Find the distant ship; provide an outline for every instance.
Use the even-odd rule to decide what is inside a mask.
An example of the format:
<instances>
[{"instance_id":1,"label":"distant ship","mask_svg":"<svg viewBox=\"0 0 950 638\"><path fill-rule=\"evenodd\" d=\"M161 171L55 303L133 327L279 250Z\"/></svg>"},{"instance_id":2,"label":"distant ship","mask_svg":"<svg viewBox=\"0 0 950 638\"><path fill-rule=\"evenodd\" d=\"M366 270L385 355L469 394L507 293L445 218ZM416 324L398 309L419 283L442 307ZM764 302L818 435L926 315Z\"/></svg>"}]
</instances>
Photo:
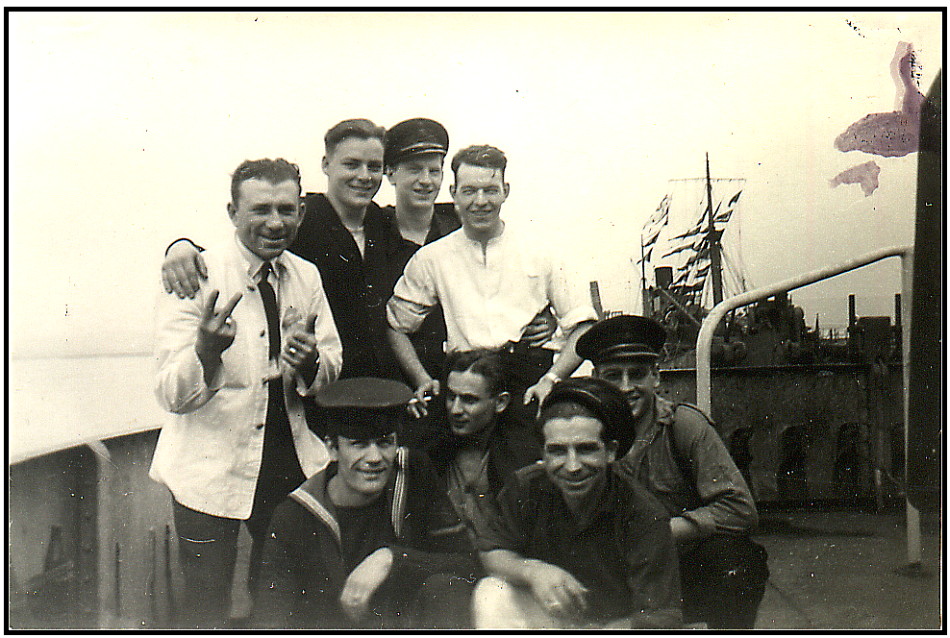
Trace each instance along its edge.
<instances>
[{"instance_id":1,"label":"distant ship","mask_svg":"<svg viewBox=\"0 0 950 638\"><path fill-rule=\"evenodd\" d=\"M711 178L708 153L705 177L669 179L669 189L641 230L640 257L637 263L641 285L642 313L660 321L667 329L669 336L662 361L663 368L695 368L695 344L703 318L720 301L750 290L742 249L742 207L747 186L745 178ZM719 367L858 362L868 359L869 336L876 346L871 361L879 356L885 361L894 361L900 336L899 295L895 303L895 326L887 318L875 317L858 318L855 314L853 295L849 300L849 323L847 334L822 336L817 315L812 329L806 325L804 308L793 304L786 293L729 314L717 330L712 349L712 364Z\"/></svg>"}]
</instances>

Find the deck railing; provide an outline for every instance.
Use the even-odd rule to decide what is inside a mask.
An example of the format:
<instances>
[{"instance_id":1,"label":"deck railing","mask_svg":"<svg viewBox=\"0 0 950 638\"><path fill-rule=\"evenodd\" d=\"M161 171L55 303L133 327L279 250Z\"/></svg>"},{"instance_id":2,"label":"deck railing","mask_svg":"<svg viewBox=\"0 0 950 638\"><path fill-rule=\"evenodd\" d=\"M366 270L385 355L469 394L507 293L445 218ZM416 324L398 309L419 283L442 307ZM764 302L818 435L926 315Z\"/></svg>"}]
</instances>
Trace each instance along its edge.
<instances>
[{"instance_id":1,"label":"deck railing","mask_svg":"<svg viewBox=\"0 0 950 638\"><path fill-rule=\"evenodd\" d=\"M710 357L714 331L728 312L768 298L780 293L786 292L842 274L891 257L901 257L901 312L902 322L909 327L911 322L913 267L913 246L896 246L875 251L843 263L820 269L753 290L724 300L715 306L704 319L697 339L696 354L696 381L697 403L706 413L711 415L711 366ZM907 555L909 564L919 564L921 560L921 548L919 512L908 500L906 504L907 514ZM909 329L902 340L903 403L904 411L905 445L909 438L909 408L910 341Z\"/></svg>"}]
</instances>

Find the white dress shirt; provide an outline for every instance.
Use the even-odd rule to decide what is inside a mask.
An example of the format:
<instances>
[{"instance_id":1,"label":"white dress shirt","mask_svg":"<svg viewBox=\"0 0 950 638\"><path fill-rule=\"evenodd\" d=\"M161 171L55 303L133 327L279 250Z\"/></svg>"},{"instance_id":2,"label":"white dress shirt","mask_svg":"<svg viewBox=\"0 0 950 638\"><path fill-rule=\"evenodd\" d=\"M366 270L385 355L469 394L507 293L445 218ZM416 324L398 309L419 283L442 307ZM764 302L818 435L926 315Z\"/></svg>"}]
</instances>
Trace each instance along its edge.
<instances>
[{"instance_id":1,"label":"white dress shirt","mask_svg":"<svg viewBox=\"0 0 950 638\"><path fill-rule=\"evenodd\" d=\"M155 391L160 404L171 413L160 434L149 475L169 488L176 500L186 507L215 516L244 519L250 516L262 456L269 380L278 368L270 361L266 314L256 280L263 262L236 240L220 249L202 253L209 275L194 299L180 299L172 294L160 294L156 309L155 356L158 370ZM307 426L300 395L310 393L337 378L342 364L342 348L316 266L286 251L271 261L275 270L268 278L277 296L283 339L295 322L303 321L316 312L315 334L319 353L318 373L309 388L300 377L283 370L285 400L298 459L306 477L323 469L329 460L325 445ZM198 326L209 295L216 290L220 292L215 309L220 310L236 292L244 294L231 315L236 332L234 342L221 354L221 363L210 386L205 383L203 368L195 350Z\"/></svg>"},{"instance_id":2,"label":"white dress shirt","mask_svg":"<svg viewBox=\"0 0 950 638\"><path fill-rule=\"evenodd\" d=\"M441 304L444 311L447 333L447 350L451 352L479 348L497 349L509 341L517 342L536 315L550 304L564 333L569 334L580 322L597 319L588 297L577 284L565 276L564 267L551 256L537 250L519 234L505 228L502 234L485 244L471 239L460 229L419 249L408 262L387 306L387 318L393 330L412 334L435 305Z\"/></svg>"}]
</instances>

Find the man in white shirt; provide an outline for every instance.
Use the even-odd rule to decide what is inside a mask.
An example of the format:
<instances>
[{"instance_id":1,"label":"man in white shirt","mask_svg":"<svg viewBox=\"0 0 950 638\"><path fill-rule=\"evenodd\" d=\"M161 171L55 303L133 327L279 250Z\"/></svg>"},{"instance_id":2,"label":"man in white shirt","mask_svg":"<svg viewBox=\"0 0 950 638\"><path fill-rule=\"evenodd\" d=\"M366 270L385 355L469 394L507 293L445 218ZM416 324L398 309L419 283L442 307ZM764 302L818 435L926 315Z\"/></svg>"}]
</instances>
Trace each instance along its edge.
<instances>
[{"instance_id":1,"label":"man in white shirt","mask_svg":"<svg viewBox=\"0 0 950 638\"><path fill-rule=\"evenodd\" d=\"M389 337L400 364L415 386L416 406L423 411L428 397L439 392L439 382L432 378L421 363L407 335L416 331L429 312L440 303L445 313L448 352L482 348L501 351L506 360L512 394L512 408L508 417L524 425L532 423L536 407L530 407L532 400L542 400L557 381L570 375L582 362L573 349L577 339L596 317L592 306L579 287L565 279L563 268L523 237L507 229L499 214L511 187L503 180L507 161L503 152L492 146L472 146L459 151L451 161L456 183L449 187L463 228L419 249L408 263L388 304ZM556 362L549 350L530 346L523 340L525 327L550 304L567 339Z\"/></svg>"},{"instance_id":2,"label":"man in white shirt","mask_svg":"<svg viewBox=\"0 0 950 638\"><path fill-rule=\"evenodd\" d=\"M283 159L246 161L233 173L228 213L236 229L234 241L203 253L209 279L193 299L160 294L156 312L157 398L172 415L161 430L149 475L168 487L173 497L173 509L186 588L181 621L188 628L221 627L226 620L240 524L243 520L252 536L251 579L256 577L263 540L274 507L307 477L323 469L329 460L325 445L307 427L300 397L338 378L343 351L316 267L286 251L295 236L301 220L300 177L297 167ZM228 301L217 312L217 298Z\"/></svg>"}]
</instances>

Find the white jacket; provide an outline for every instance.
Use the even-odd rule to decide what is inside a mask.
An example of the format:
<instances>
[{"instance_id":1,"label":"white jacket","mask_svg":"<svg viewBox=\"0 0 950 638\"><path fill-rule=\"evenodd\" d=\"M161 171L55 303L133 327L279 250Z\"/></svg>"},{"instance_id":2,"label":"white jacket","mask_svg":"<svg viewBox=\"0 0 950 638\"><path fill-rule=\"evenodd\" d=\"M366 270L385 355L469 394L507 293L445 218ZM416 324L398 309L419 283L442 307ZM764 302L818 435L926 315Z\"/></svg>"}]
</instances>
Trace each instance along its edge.
<instances>
[{"instance_id":1,"label":"white jacket","mask_svg":"<svg viewBox=\"0 0 950 638\"><path fill-rule=\"evenodd\" d=\"M168 487L177 501L186 507L215 516L244 519L250 516L262 456L268 393L267 379L273 369L269 359L269 344L265 312L255 278L262 261L245 248L236 240L218 251L210 250L203 253L209 276L194 299L180 299L175 295L161 293L156 307L155 354L157 365L156 395L162 407L172 413L160 433L149 476ZM299 462L306 477L324 469L329 459L323 442L307 428L300 396L314 391L337 378L342 364L342 348L316 266L286 251L272 262L277 275L275 288L284 336L295 321L304 321L312 313L316 313L315 333L319 352L319 369L313 384L307 388L301 379L284 373L285 400ZM244 294L231 315L236 331L234 343L222 353L222 363L210 386L205 383L203 369L195 351L198 324L207 299L214 290L219 290L218 310L237 292Z\"/></svg>"}]
</instances>

